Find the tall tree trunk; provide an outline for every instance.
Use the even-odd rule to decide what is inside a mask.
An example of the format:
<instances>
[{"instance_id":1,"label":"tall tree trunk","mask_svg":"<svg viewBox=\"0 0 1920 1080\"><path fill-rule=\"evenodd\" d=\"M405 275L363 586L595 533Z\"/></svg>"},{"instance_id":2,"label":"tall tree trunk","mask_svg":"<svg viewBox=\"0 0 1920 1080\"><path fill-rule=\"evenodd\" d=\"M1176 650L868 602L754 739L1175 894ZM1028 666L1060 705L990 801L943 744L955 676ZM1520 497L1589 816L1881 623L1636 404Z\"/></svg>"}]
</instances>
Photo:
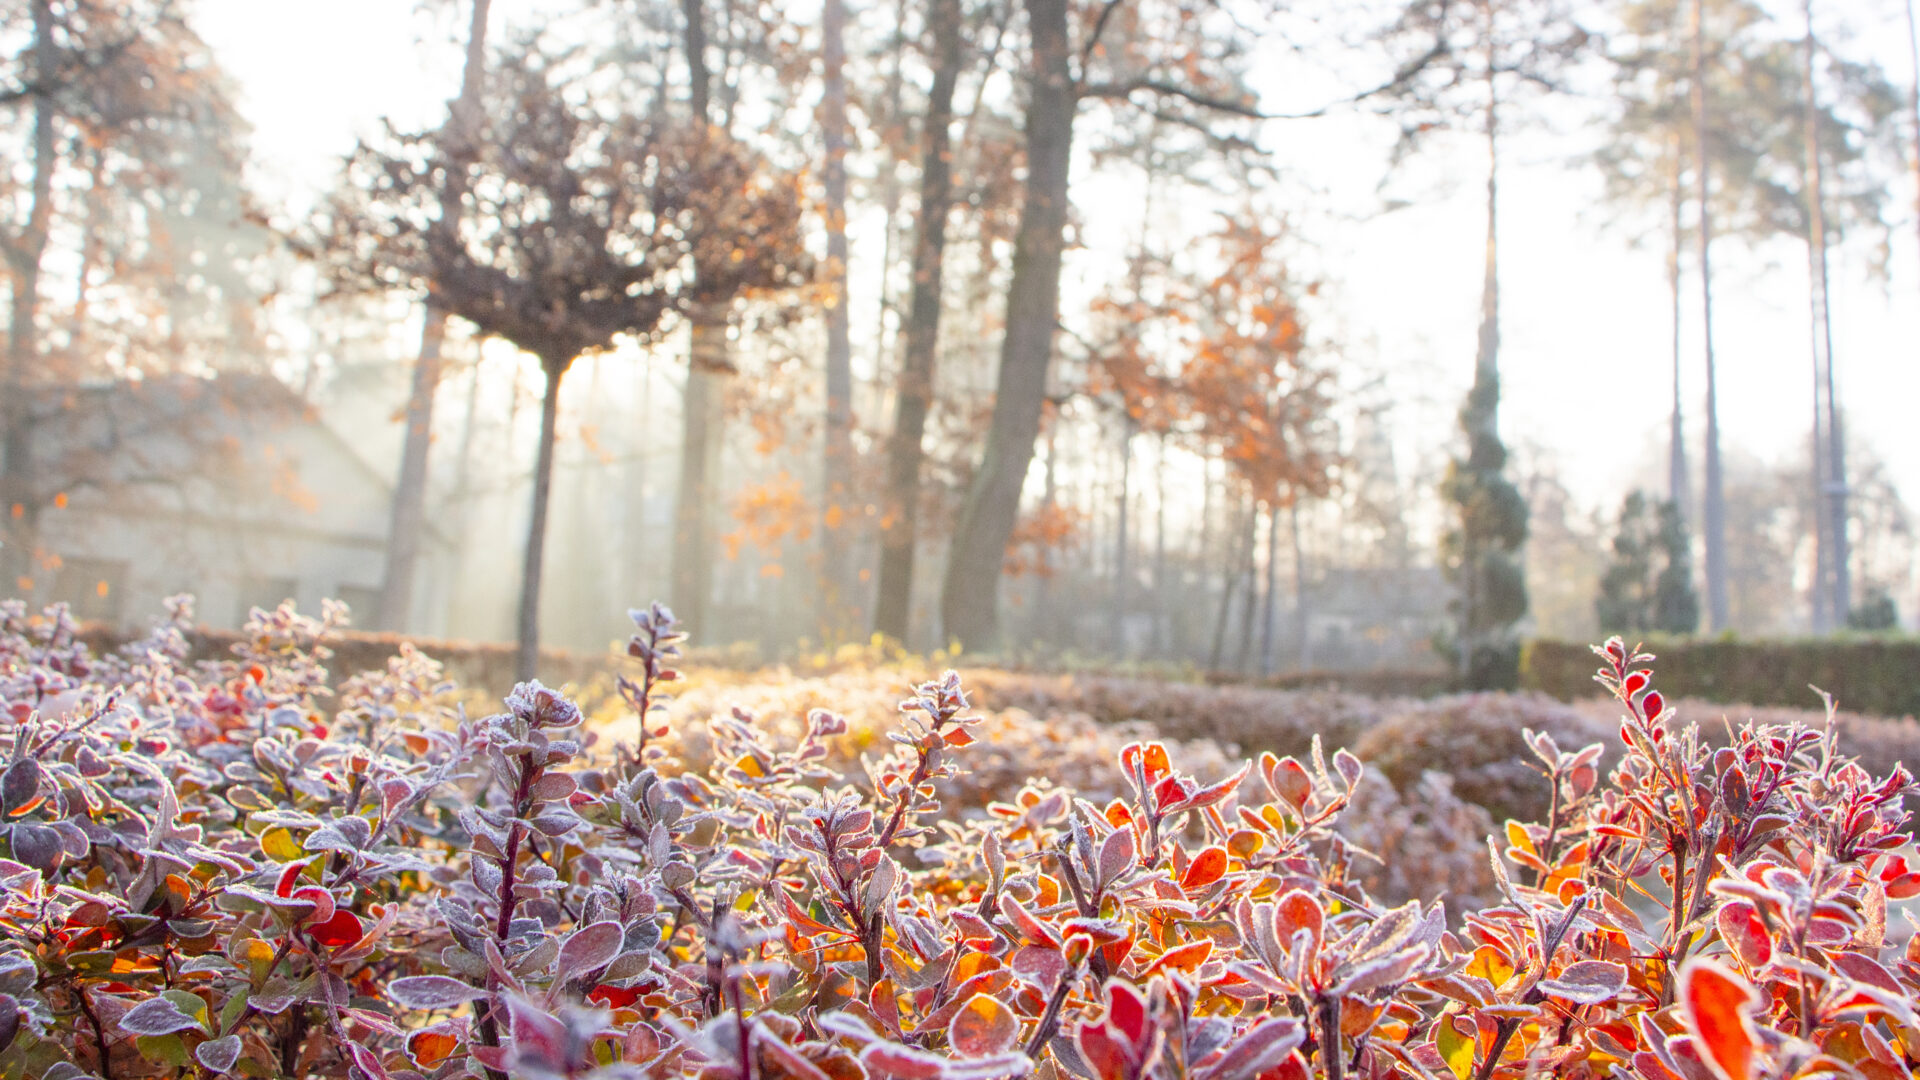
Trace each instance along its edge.
<instances>
[{"instance_id":1,"label":"tall tree trunk","mask_svg":"<svg viewBox=\"0 0 1920 1080\"><path fill-rule=\"evenodd\" d=\"M628 553L649 550L658 540L649 534L645 523L648 468L648 456L651 450L654 433L645 425L630 425L621 482L624 510L621 522L621 550ZM637 605L645 600L644 589L653 584L644 580L641 560L625 558L620 560L618 583L622 600ZM653 417L652 394L653 374L649 357L642 356L632 404L633 416Z\"/></svg>"},{"instance_id":2,"label":"tall tree trunk","mask_svg":"<svg viewBox=\"0 0 1920 1080\"><path fill-rule=\"evenodd\" d=\"M713 580L712 519L719 441L724 425L724 395L727 373L731 370L727 329L730 304L716 303L696 304L689 313L690 331L689 364L684 393L680 484L677 493L671 600L679 620L696 634L713 635L707 620ZM690 78L689 107L695 124L710 125L712 75L708 66L704 0L682 0L686 54ZM693 270L696 283L708 276L698 264Z\"/></svg>"},{"instance_id":3,"label":"tall tree trunk","mask_svg":"<svg viewBox=\"0 0 1920 1080\"><path fill-rule=\"evenodd\" d=\"M1157 658L1166 659L1171 649L1172 635L1168 620L1167 558L1166 479L1166 433L1162 430L1158 435L1155 474L1155 528L1153 576L1153 607L1154 647Z\"/></svg>"},{"instance_id":4,"label":"tall tree trunk","mask_svg":"<svg viewBox=\"0 0 1920 1080\"><path fill-rule=\"evenodd\" d=\"M1059 607L1055 602L1055 579L1060 566L1064 564L1065 554L1061 552L1059 565L1054 562L1055 553L1049 551L1045 556L1048 562L1035 585L1034 637L1057 650L1065 634L1057 616ZM1058 419L1057 414L1047 426L1044 451L1042 510L1050 514L1057 502L1058 452L1057 438Z\"/></svg>"},{"instance_id":5,"label":"tall tree trunk","mask_svg":"<svg viewBox=\"0 0 1920 1080\"><path fill-rule=\"evenodd\" d=\"M1691 98L1695 144L1695 183L1698 208L1697 239L1702 298L1704 352L1706 364L1705 434L1705 490L1703 500L1704 567L1710 629L1717 632L1729 629L1730 617L1726 562L1724 489L1717 408L1717 372L1714 358L1710 253L1712 236L1710 199L1710 159L1706 75L1704 0L1694 0L1692 11L1692 65Z\"/></svg>"},{"instance_id":6,"label":"tall tree trunk","mask_svg":"<svg viewBox=\"0 0 1920 1080\"><path fill-rule=\"evenodd\" d=\"M1685 521L1690 515L1690 482L1684 437L1681 380L1682 363L1681 326L1682 313L1681 256L1684 243L1682 216L1684 201L1682 140L1676 129L1673 140L1670 182L1670 223L1672 242L1668 257L1668 279L1671 305L1672 373L1673 392L1669 455L1669 497Z\"/></svg>"},{"instance_id":7,"label":"tall tree trunk","mask_svg":"<svg viewBox=\"0 0 1920 1080\"><path fill-rule=\"evenodd\" d=\"M1830 412L1826 398L1829 338L1824 334L1826 318L1824 228L1821 164L1818 147L1818 120L1814 94L1814 49L1811 3L1805 4L1807 28L1803 43L1802 181L1809 276L1810 336L1813 377L1813 432L1810 450L1810 479L1813 490L1813 521L1815 568L1810 590L1810 624L1814 634L1827 634L1835 628L1833 523L1828 496L1832 483L1826 433Z\"/></svg>"},{"instance_id":8,"label":"tall tree trunk","mask_svg":"<svg viewBox=\"0 0 1920 1080\"><path fill-rule=\"evenodd\" d=\"M887 483L874 631L901 642L909 639L924 436L931 405L942 304L944 253L948 220L953 200L950 131L955 91L963 63L960 0L935 0L930 16L934 40L934 73L924 126L918 224L911 266L912 281L903 361L896 392L893 432L889 447Z\"/></svg>"},{"instance_id":9,"label":"tall tree trunk","mask_svg":"<svg viewBox=\"0 0 1920 1080\"><path fill-rule=\"evenodd\" d=\"M1032 84L1026 119L1026 191L1015 251L993 416L984 455L957 522L942 593L942 614L947 635L976 650L999 646L998 592L1006 545L1013 531L1041 417L1058 314L1064 227L1067 219L1070 148L1076 102L1069 61L1068 0L1026 0L1032 51Z\"/></svg>"},{"instance_id":10,"label":"tall tree trunk","mask_svg":"<svg viewBox=\"0 0 1920 1080\"><path fill-rule=\"evenodd\" d=\"M1471 393L1489 398L1484 424L1487 435L1497 439L1498 359L1500 340L1497 228L1498 184L1498 101L1489 24L1485 126L1488 167L1486 191L1486 229L1481 320L1478 332L1474 388ZM1471 522L1462 527L1462 631L1464 647L1459 650L1460 676L1471 684L1474 660L1489 629L1484 609L1490 598L1482 594L1486 575L1483 564L1488 554L1481 546L1481 538Z\"/></svg>"},{"instance_id":11,"label":"tall tree trunk","mask_svg":"<svg viewBox=\"0 0 1920 1080\"><path fill-rule=\"evenodd\" d=\"M1850 581L1847 530L1845 461L1835 389L1823 181L1815 84L1816 39L1813 33L1813 0L1805 0L1804 89L1805 186L1808 233L1811 322L1815 375L1815 445L1813 454L1816 500L1817 586L1824 586L1825 598L1816 597L1814 608L1816 621L1824 614L1828 630L1845 627L1850 605Z\"/></svg>"},{"instance_id":12,"label":"tall tree trunk","mask_svg":"<svg viewBox=\"0 0 1920 1080\"><path fill-rule=\"evenodd\" d=\"M1913 140L1911 146L1911 168L1915 185L1915 198L1916 228L1920 230L1920 24L1917 24L1913 0L1907 0L1904 6L1909 33L1910 64L1914 80L1909 89L1908 101L1909 121L1913 131Z\"/></svg>"},{"instance_id":13,"label":"tall tree trunk","mask_svg":"<svg viewBox=\"0 0 1920 1080\"><path fill-rule=\"evenodd\" d=\"M426 487L434 405L443 367L442 349L448 315L430 296L425 305L420 349L414 367L406 418L406 430L400 469L393 495L378 622L382 629L398 631L408 628L420 542L425 526ZM460 203L466 188L464 164L471 159L478 131L485 64L485 45L491 0L472 0L469 32L460 93L452 107L447 129L450 154L441 195L442 229L456 229Z\"/></svg>"},{"instance_id":14,"label":"tall tree trunk","mask_svg":"<svg viewBox=\"0 0 1920 1080\"><path fill-rule=\"evenodd\" d=\"M1290 503L1291 544L1294 564L1294 626L1297 669L1303 673L1310 670L1313 663L1309 600L1309 588L1298 497Z\"/></svg>"},{"instance_id":15,"label":"tall tree trunk","mask_svg":"<svg viewBox=\"0 0 1920 1080\"><path fill-rule=\"evenodd\" d=\"M824 0L822 18L824 85L821 115L825 161L823 176L827 231L827 285L829 290L825 368L826 418L823 443L821 525L823 605L820 614L832 639L844 638L853 631L850 614L853 602L852 548L842 531L852 497L852 381L848 303L847 178L846 169L847 137L844 30L845 14L844 0Z\"/></svg>"},{"instance_id":16,"label":"tall tree trunk","mask_svg":"<svg viewBox=\"0 0 1920 1080\"><path fill-rule=\"evenodd\" d=\"M32 392L40 348L37 324L41 270L47 244L52 207L52 184L56 161L55 129L56 115L51 84L57 64L52 0L33 0L31 13L34 27L33 156L29 211L24 227L8 240L6 252L13 273L5 376L0 382L0 421L5 423L4 459L0 461L0 538L0 589L31 588L38 541L39 499L34 487Z\"/></svg>"},{"instance_id":17,"label":"tall tree trunk","mask_svg":"<svg viewBox=\"0 0 1920 1080\"><path fill-rule=\"evenodd\" d=\"M1244 566L1244 601L1240 614L1239 642L1234 668L1242 677L1251 674L1250 664L1256 619L1262 597L1259 569L1260 552L1258 542L1261 519L1258 502L1250 502L1247 515Z\"/></svg>"},{"instance_id":18,"label":"tall tree trunk","mask_svg":"<svg viewBox=\"0 0 1920 1080\"><path fill-rule=\"evenodd\" d=\"M901 196L901 186L897 168L890 166L881 170L880 183L882 214L882 253L880 261L879 291L874 341L876 353L876 370L886 371L889 316L894 311L890 286L895 257L896 222ZM907 52L905 29L908 7L908 0L897 0L894 15L895 32L890 51L891 59L885 90L887 131L883 131L881 141L887 145L897 145L903 141L904 116L903 101L904 76L902 61ZM930 21L938 12L929 14Z\"/></svg>"},{"instance_id":19,"label":"tall tree trunk","mask_svg":"<svg viewBox=\"0 0 1920 1080\"><path fill-rule=\"evenodd\" d=\"M1131 570L1130 545L1131 453L1135 424L1130 416L1124 418L1120 452L1119 492L1116 509L1116 534L1114 544L1114 579L1112 591L1112 646L1116 656L1124 657L1127 652L1125 625L1128 607L1128 587Z\"/></svg>"},{"instance_id":20,"label":"tall tree trunk","mask_svg":"<svg viewBox=\"0 0 1920 1080\"><path fill-rule=\"evenodd\" d=\"M481 376L480 357L476 354L470 367L462 430L448 504L451 510L450 530L455 542L448 578L457 583L463 581L473 545L468 526L474 515L472 504L476 497L472 481L477 419L480 396ZM456 589L453 600L443 612L451 623L469 619L468 602L462 599L462 593Z\"/></svg>"},{"instance_id":21,"label":"tall tree trunk","mask_svg":"<svg viewBox=\"0 0 1920 1080\"><path fill-rule=\"evenodd\" d=\"M1243 558L1250 558L1252 540L1247 530L1240 527L1240 521L1232 522L1233 531L1231 537L1235 544L1230 553L1229 560L1222 564L1222 587L1208 659L1208 672L1219 673L1223 671L1224 644L1230 620L1230 613L1238 579L1241 575ZM1243 515L1251 522L1252 509L1249 505L1243 509Z\"/></svg>"},{"instance_id":22,"label":"tall tree trunk","mask_svg":"<svg viewBox=\"0 0 1920 1080\"><path fill-rule=\"evenodd\" d=\"M1258 674L1263 679L1270 677L1274 672L1276 627L1278 616L1277 570L1279 550L1280 502L1276 499L1269 505L1264 595L1259 656Z\"/></svg>"},{"instance_id":23,"label":"tall tree trunk","mask_svg":"<svg viewBox=\"0 0 1920 1080\"><path fill-rule=\"evenodd\" d=\"M719 437L724 420L725 368L728 363L727 325L724 314L716 316L696 309L691 319L690 358L683 396L683 432L679 486L677 496L671 596L676 616L687 626L699 626L710 636L713 630L706 622L713 587L712 516L713 489L718 470Z\"/></svg>"},{"instance_id":24,"label":"tall tree trunk","mask_svg":"<svg viewBox=\"0 0 1920 1080\"><path fill-rule=\"evenodd\" d=\"M561 382L572 359L541 359L546 382L542 399L541 422L535 470L533 476L532 500L527 539L524 550L523 573L517 624L518 632L515 673L516 680L524 682L533 679L537 672L539 641L539 608L546 530L552 484L558 410Z\"/></svg>"}]
</instances>

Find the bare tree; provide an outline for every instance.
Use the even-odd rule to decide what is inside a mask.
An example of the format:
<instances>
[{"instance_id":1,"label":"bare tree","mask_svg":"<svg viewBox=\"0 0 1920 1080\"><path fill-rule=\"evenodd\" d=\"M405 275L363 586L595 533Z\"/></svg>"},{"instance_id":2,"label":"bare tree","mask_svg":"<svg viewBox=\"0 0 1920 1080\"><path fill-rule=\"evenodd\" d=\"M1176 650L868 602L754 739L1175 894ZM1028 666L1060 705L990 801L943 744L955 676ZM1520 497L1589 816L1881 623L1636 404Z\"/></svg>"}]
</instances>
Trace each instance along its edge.
<instances>
[{"instance_id":1,"label":"bare tree","mask_svg":"<svg viewBox=\"0 0 1920 1080\"><path fill-rule=\"evenodd\" d=\"M847 96L845 76L845 0L824 0L822 15L822 50L824 85L821 112L827 240L826 281L827 288L825 380L826 408L822 469L822 615L829 633L838 638L850 630L849 610L853 600L851 545L845 540L846 508L853 496L852 397L851 347L848 306L847 177Z\"/></svg>"},{"instance_id":2,"label":"bare tree","mask_svg":"<svg viewBox=\"0 0 1920 1080\"><path fill-rule=\"evenodd\" d=\"M251 301L260 298L245 265L265 247L265 231L245 221L250 209L240 184L242 124L228 82L196 34L169 0L29 0L0 9L0 36L21 48L0 64L0 105L24 111L23 142L4 151L24 166L0 219L0 242L10 293L4 353L0 351L0 578L11 588L29 588L45 554L39 550L40 515L71 479L56 463L35 460L36 427L59 412L57 391L89 378L162 373L182 366L226 367L258 350ZM49 295L51 287L71 276L74 300L70 310ZM113 302L94 303L94 282L110 276L118 296ZM62 233L82 237L77 249L63 246Z\"/></svg>"},{"instance_id":3,"label":"bare tree","mask_svg":"<svg viewBox=\"0 0 1920 1080\"><path fill-rule=\"evenodd\" d=\"M427 477L435 398L442 375L442 352L448 313L429 298L424 311L420 348L414 366L401 463L393 497L378 625L396 631L405 629L409 619L420 539L424 531ZM445 151L459 163L472 159L474 138L479 127L487 29L492 0L471 0L469 28L461 89L451 107L442 142ZM467 171L456 164L440 173L448 188L438 202L444 207L460 207Z\"/></svg>"},{"instance_id":4,"label":"bare tree","mask_svg":"<svg viewBox=\"0 0 1920 1080\"><path fill-rule=\"evenodd\" d=\"M1067 0L1024 0L1028 42L1024 186L990 426L981 459L957 520L943 584L941 608L945 634L971 648L994 648L1000 643L999 584L1008 541L1013 534L1040 424L1052 363L1059 312L1059 286L1070 205L1069 176L1076 113L1082 100L1131 104L1168 123L1202 132L1210 142L1237 150L1250 147L1248 140L1216 128L1218 118L1249 120L1266 118L1238 79L1246 56L1237 43L1187 35L1166 41L1142 32L1150 17L1198 27L1206 21L1200 8L1186 0L1166 0L1147 13L1143 4L1114 0L1087 8L1088 21L1077 47L1070 24L1077 7ZM1109 48L1109 32L1128 46Z\"/></svg>"},{"instance_id":5,"label":"bare tree","mask_svg":"<svg viewBox=\"0 0 1920 1080\"><path fill-rule=\"evenodd\" d=\"M537 357L546 380L520 598L517 674L531 678L537 663L540 587L561 381L579 355L608 348L623 335L652 335L666 313L708 299L683 282L687 266L726 262L736 291L753 282L791 286L807 268L798 243L799 200L791 183L777 180L755 156L705 130L691 132L658 118L603 117L573 103L547 73L523 60L503 66L498 90L488 94L489 124L471 161L456 165L434 135L390 135L380 147L362 146L352 160L332 220L336 267L351 281L426 291L437 305ZM453 166L467 170L462 208L440 202L450 186L440 172Z\"/></svg>"},{"instance_id":6,"label":"bare tree","mask_svg":"<svg viewBox=\"0 0 1920 1080\"><path fill-rule=\"evenodd\" d=\"M896 388L895 417L888 453L886 502L882 522L881 547L874 632L905 642L909 634L926 428L931 405L941 315L944 260L948 222L954 199L950 129L954 118L953 100L965 59L960 0L930 0L929 19L933 40L933 76L923 125L918 219L911 263L911 285L902 368Z\"/></svg>"}]
</instances>

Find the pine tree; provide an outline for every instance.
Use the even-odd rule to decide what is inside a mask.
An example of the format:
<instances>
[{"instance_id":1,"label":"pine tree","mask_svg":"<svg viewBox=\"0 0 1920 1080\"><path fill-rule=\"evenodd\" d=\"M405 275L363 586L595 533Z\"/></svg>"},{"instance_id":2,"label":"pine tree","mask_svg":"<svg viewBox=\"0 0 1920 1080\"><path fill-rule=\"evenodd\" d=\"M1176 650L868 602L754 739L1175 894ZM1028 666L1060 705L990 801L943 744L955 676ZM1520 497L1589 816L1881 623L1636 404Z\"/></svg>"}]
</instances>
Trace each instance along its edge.
<instances>
[{"instance_id":1,"label":"pine tree","mask_svg":"<svg viewBox=\"0 0 1920 1080\"><path fill-rule=\"evenodd\" d=\"M1612 545L1612 556L1601 579L1595 610L1601 634L1635 634L1650 629L1654 590L1653 556L1660 537L1656 537L1652 509L1643 491L1628 493L1622 504Z\"/></svg>"},{"instance_id":2,"label":"pine tree","mask_svg":"<svg viewBox=\"0 0 1920 1080\"><path fill-rule=\"evenodd\" d=\"M1700 600L1692 585L1690 543L1684 519L1677 504L1671 500L1655 502L1638 489L1624 498L1612 543L1612 557L1600 583L1595 609L1602 633L1632 634L1653 631L1682 634L1696 630L1700 616Z\"/></svg>"},{"instance_id":3,"label":"pine tree","mask_svg":"<svg viewBox=\"0 0 1920 1080\"><path fill-rule=\"evenodd\" d=\"M1699 596L1694 588L1691 567L1691 543L1684 515L1678 503L1670 499L1658 506L1657 546L1664 561L1654 585L1652 604L1652 628L1663 633L1685 634L1694 632L1698 627L1701 613Z\"/></svg>"},{"instance_id":4,"label":"pine tree","mask_svg":"<svg viewBox=\"0 0 1920 1080\"><path fill-rule=\"evenodd\" d=\"M1442 544L1447 572L1459 591L1454 645L1460 680L1469 689L1507 689L1517 685L1519 650L1517 625L1528 611L1528 597L1519 555L1527 536L1528 510L1523 496L1504 472L1508 454L1497 432L1499 373L1490 363L1478 364L1476 378L1459 418L1469 444L1467 457L1452 461L1441 492L1456 508L1459 523Z\"/></svg>"}]
</instances>

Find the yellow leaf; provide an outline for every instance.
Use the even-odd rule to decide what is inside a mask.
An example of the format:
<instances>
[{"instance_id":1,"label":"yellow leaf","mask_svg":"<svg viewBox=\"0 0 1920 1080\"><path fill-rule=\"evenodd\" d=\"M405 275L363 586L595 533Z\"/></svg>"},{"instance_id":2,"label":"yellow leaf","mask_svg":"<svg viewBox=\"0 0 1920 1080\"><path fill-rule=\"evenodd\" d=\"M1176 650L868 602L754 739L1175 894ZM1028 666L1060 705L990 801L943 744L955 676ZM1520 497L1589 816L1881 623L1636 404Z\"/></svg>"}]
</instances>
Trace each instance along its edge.
<instances>
[{"instance_id":1,"label":"yellow leaf","mask_svg":"<svg viewBox=\"0 0 1920 1080\"><path fill-rule=\"evenodd\" d=\"M1517 821L1510 819L1506 823L1505 828L1509 844L1515 848L1537 858L1538 853L1533 842L1526 829Z\"/></svg>"},{"instance_id":2,"label":"yellow leaf","mask_svg":"<svg viewBox=\"0 0 1920 1080\"><path fill-rule=\"evenodd\" d=\"M1467 974L1479 976L1485 978L1496 988L1503 986L1514 973L1513 967L1498 950L1489 945L1482 945L1476 951L1466 970Z\"/></svg>"},{"instance_id":3,"label":"yellow leaf","mask_svg":"<svg viewBox=\"0 0 1920 1080\"><path fill-rule=\"evenodd\" d=\"M244 946L244 957L255 982L263 981L268 975L274 959L274 948L263 940L255 938L247 941Z\"/></svg>"},{"instance_id":4,"label":"yellow leaf","mask_svg":"<svg viewBox=\"0 0 1920 1080\"><path fill-rule=\"evenodd\" d=\"M282 826L276 826L267 830L260 838L260 845L264 854L278 862L292 862L304 856L304 850L288 829Z\"/></svg>"},{"instance_id":5,"label":"yellow leaf","mask_svg":"<svg viewBox=\"0 0 1920 1080\"><path fill-rule=\"evenodd\" d=\"M1474 1066L1475 1039L1463 1034L1455 1027L1455 1017L1449 1015L1441 1018L1436 1030L1436 1048L1452 1073L1460 1080L1467 1080Z\"/></svg>"}]
</instances>

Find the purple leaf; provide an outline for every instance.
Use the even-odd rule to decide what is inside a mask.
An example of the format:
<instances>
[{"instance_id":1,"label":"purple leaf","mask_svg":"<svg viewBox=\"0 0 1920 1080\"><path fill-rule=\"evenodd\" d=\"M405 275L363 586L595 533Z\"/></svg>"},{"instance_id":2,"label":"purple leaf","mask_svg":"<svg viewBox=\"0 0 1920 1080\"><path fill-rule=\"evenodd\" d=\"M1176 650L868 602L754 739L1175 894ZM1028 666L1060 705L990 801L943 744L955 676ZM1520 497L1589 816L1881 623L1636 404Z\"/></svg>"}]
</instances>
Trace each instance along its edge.
<instances>
[{"instance_id":1,"label":"purple leaf","mask_svg":"<svg viewBox=\"0 0 1920 1080\"><path fill-rule=\"evenodd\" d=\"M1627 981L1627 970L1622 964L1601 960L1583 960L1570 965L1555 978L1541 980L1536 986L1545 993L1582 1005L1599 1004L1613 999L1625 989Z\"/></svg>"},{"instance_id":2,"label":"purple leaf","mask_svg":"<svg viewBox=\"0 0 1920 1080\"><path fill-rule=\"evenodd\" d=\"M122 1030L135 1035L159 1036L185 1030L198 1030L201 1026L196 1018L184 1012L172 1001L164 997L155 997L141 1002L130 1009L122 1016L119 1025Z\"/></svg>"},{"instance_id":3,"label":"purple leaf","mask_svg":"<svg viewBox=\"0 0 1920 1080\"><path fill-rule=\"evenodd\" d=\"M224 1037L203 1043L195 1049L194 1054L199 1063L215 1073L223 1073L231 1070L238 1058L241 1050L241 1038L236 1034L230 1034Z\"/></svg>"},{"instance_id":4,"label":"purple leaf","mask_svg":"<svg viewBox=\"0 0 1920 1080\"><path fill-rule=\"evenodd\" d=\"M1304 1042L1306 1033L1299 1021L1291 1017L1271 1017L1258 1023L1232 1041L1223 1056L1199 1076L1197 1080L1247 1080L1273 1067Z\"/></svg>"},{"instance_id":5,"label":"purple leaf","mask_svg":"<svg viewBox=\"0 0 1920 1080\"><path fill-rule=\"evenodd\" d=\"M623 944L624 934L621 924L611 921L603 921L576 930L560 948L554 983L559 986L580 975L608 964L620 953Z\"/></svg>"},{"instance_id":6,"label":"purple leaf","mask_svg":"<svg viewBox=\"0 0 1920 1080\"><path fill-rule=\"evenodd\" d=\"M408 1009L431 1010L454 1008L469 1001L487 997L487 990L441 974L399 978L387 986L388 996L399 1005Z\"/></svg>"}]
</instances>

